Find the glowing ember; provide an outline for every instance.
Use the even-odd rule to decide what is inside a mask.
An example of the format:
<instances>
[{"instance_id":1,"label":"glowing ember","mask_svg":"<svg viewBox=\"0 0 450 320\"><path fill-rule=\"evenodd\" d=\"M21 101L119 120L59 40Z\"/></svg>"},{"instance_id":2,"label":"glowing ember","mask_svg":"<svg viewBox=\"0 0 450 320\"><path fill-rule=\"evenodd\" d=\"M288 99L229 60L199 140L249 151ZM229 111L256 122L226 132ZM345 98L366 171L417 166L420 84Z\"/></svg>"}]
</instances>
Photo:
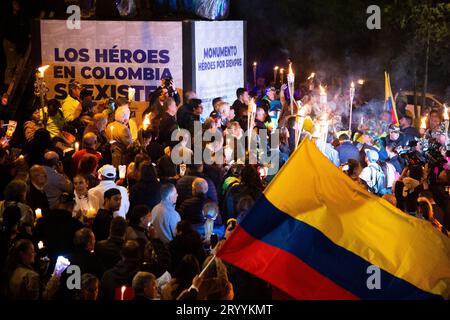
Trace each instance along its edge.
<instances>
[{"instance_id":1,"label":"glowing ember","mask_svg":"<svg viewBox=\"0 0 450 320\"><path fill-rule=\"evenodd\" d=\"M423 117L421 119L420 129L426 129L427 127L427 123L426 125L427 121L427 116Z\"/></svg>"}]
</instances>

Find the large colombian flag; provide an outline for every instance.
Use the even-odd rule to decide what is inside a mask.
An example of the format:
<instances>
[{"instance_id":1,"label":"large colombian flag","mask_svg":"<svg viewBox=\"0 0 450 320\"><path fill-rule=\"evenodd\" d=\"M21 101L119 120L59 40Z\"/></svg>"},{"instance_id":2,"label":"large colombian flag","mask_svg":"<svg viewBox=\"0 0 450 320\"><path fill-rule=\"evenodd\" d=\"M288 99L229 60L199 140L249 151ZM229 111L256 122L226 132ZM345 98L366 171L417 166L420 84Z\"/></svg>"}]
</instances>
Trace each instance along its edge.
<instances>
[{"instance_id":1,"label":"large colombian flag","mask_svg":"<svg viewBox=\"0 0 450 320\"><path fill-rule=\"evenodd\" d=\"M392 123L398 126L399 125L399 121L394 97L392 93L392 91L390 83L390 79L389 75L386 71L385 74L385 110L391 113L391 119Z\"/></svg>"},{"instance_id":2,"label":"large colombian flag","mask_svg":"<svg viewBox=\"0 0 450 320\"><path fill-rule=\"evenodd\" d=\"M360 187L324 157L311 141L306 138L271 183L246 217L220 249L217 255L226 261L269 282L295 299L426 299L450 297L450 239L438 231L428 222L405 214L384 200L373 195ZM369 289L367 283L373 272L371 264L380 268L381 289Z\"/></svg>"}]
</instances>

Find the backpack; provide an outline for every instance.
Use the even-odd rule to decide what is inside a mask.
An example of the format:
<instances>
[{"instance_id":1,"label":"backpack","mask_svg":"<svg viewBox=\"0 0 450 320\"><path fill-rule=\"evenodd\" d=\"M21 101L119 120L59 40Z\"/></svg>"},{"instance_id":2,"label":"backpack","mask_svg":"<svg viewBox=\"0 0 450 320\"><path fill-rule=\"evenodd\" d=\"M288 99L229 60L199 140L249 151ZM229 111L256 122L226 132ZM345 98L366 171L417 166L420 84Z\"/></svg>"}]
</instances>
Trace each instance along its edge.
<instances>
[{"instance_id":1,"label":"backpack","mask_svg":"<svg viewBox=\"0 0 450 320\"><path fill-rule=\"evenodd\" d=\"M383 167L377 166L378 167L370 166L369 167L371 172L371 176L370 180L371 182L375 181L375 182L371 188L369 185L368 191L375 194L381 196L387 193L388 193L387 184L387 180L386 175L382 168Z\"/></svg>"}]
</instances>

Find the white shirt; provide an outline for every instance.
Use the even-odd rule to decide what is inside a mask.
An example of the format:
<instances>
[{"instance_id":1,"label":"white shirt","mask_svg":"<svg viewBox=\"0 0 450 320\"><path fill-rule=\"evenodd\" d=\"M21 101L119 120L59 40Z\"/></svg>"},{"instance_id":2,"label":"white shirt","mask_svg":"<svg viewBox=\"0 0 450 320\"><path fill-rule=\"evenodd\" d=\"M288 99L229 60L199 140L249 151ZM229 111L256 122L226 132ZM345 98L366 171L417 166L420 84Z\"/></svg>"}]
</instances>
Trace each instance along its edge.
<instances>
[{"instance_id":1,"label":"white shirt","mask_svg":"<svg viewBox=\"0 0 450 320\"><path fill-rule=\"evenodd\" d=\"M121 194L122 199L121 200L121 205L119 211L114 212L114 216L120 216L125 219L130 206L128 194L127 189L121 186L117 186L114 181L106 180L108 181L100 181L99 185L93 188L88 191L88 200L90 205L96 210L103 208L104 200L104 192L110 189L114 188L119 190Z\"/></svg>"}]
</instances>

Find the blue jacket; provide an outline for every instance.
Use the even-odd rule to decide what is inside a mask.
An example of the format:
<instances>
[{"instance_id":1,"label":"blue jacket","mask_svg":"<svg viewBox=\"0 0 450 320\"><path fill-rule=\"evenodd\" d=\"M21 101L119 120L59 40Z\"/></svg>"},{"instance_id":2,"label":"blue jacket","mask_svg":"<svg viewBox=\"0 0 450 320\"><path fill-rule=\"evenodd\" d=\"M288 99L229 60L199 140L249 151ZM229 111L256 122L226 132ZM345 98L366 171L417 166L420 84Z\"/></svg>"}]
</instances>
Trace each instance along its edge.
<instances>
[{"instance_id":1,"label":"blue jacket","mask_svg":"<svg viewBox=\"0 0 450 320\"><path fill-rule=\"evenodd\" d=\"M357 147L351 142L350 141L346 141L336 148L339 154L340 163L342 164L347 163L349 159L353 159L359 161L360 159L359 151Z\"/></svg>"}]
</instances>

